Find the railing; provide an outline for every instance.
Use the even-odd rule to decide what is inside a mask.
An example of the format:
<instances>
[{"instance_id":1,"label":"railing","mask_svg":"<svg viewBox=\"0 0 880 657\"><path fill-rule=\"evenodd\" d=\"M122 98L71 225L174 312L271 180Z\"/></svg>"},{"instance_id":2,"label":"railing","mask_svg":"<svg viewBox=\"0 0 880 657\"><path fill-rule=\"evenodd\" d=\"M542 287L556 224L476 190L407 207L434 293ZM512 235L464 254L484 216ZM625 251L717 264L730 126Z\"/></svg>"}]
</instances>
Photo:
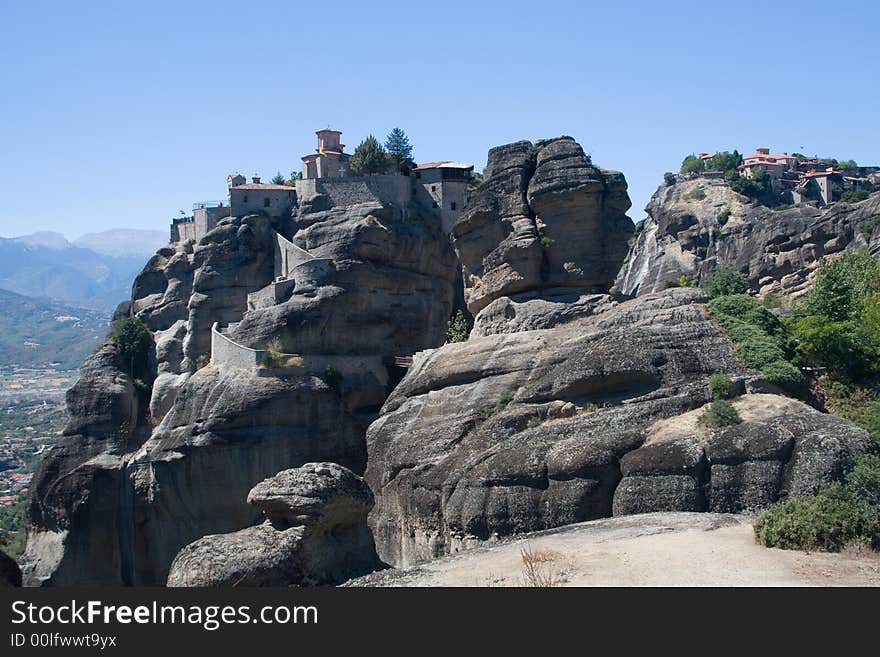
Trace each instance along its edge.
<instances>
[{"instance_id":1,"label":"railing","mask_svg":"<svg viewBox=\"0 0 880 657\"><path fill-rule=\"evenodd\" d=\"M205 201L193 203L193 210L199 209L203 209L220 207L224 207L225 201L219 200L213 201Z\"/></svg>"}]
</instances>

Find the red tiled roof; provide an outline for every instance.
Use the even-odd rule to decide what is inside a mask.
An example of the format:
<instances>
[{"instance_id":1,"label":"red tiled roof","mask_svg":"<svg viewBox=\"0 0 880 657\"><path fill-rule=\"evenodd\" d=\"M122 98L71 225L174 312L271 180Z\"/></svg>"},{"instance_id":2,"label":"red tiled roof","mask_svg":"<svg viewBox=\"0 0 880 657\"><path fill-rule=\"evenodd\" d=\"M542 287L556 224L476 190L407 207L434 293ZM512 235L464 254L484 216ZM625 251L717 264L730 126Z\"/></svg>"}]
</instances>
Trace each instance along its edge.
<instances>
[{"instance_id":1,"label":"red tiled roof","mask_svg":"<svg viewBox=\"0 0 880 657\"><path fill-rule=\"evenodd\" d=\"M414 168L419 170L446 167L449 168L472 169L474 165L472 164L450 161L435 161L433 162L429 162L417 164Z\"/></svg>"}]
</instances>

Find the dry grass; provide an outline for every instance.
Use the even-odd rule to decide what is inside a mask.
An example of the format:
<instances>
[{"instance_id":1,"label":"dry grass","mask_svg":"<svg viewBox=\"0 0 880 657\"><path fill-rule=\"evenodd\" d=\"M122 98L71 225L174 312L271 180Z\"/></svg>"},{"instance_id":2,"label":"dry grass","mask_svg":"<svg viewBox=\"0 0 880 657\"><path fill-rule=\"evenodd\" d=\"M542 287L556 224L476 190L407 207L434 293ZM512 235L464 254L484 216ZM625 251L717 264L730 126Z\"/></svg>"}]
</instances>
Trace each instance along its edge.
<instances>
[{"instance_id":1,"label":"dry grass","mask_svg":"<svg viewBox=\"0 0 880 657\"><path fill-rule=\"evenodd\" d=\"M522 565L522 574L523 586L530 587L559 587L565 582L564 571L562 564L562 554L556 550L536 548L529 543L525 548L520 550Z\"/></svg>"}]
</instances>

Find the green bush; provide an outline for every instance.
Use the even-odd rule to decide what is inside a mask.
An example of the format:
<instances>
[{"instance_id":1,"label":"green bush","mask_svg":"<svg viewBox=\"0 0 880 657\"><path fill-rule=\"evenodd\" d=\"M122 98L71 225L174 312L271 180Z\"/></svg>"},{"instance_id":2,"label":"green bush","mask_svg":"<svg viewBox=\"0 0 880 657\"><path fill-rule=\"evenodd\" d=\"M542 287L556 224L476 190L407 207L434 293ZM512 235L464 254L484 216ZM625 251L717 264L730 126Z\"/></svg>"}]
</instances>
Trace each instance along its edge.
<instances>
[{"instance_id":1,"label":"green bush","mask_svg":"<svg viewBox=\"0 0 880 657\"><path fill-rule=\"evenodd\" d=\"M670 172L665 172L664 175L664 183L668 186L673 186L676 182L676 176Z\"/></svg>"},{"instance_id":2,"label":"green bush","mask_svg":"<svg viewBox=\"0 0 880 657\"><path fill-rule=\"evenodd\" d=\"M859 456L854 468L846 475L843 483L835 482L824 486L816 496L789 498L769 508L758 517L754 526L756 541L766 546L787 549L838 551L850 544L870 544L877 549L880 536L880 456L873 454Z\"/></svg>"},{"instance_id":3,"label":"green bush","mask_svg":"<svg viewBox=\"0 0 880 657\"><path fill-rule=\"evenodd\" d=\"M152 342L152 336L146 324L139 318L126 318L113 323L111 330L111 338L115 346L120 359L129 375L133 376L146 366L149 346Z\"/></svg>"},{"instance_id":4,"label":"green bush","mask_svg":"<svg viewBox=\"0 0 880 657\"><path fill-rule=\"evenodd\" d=\"M797 396L801 396L805 394L808 385L807 379L801 371L790 362L783 360L777 360L769 363L762 367L761 371L765 378L768 382L781 388L790 394Z\"/></svg>"},{"instance_id":5,"label":"green bush","mask_svg":"<svg viewBox=\"0 0 880 657\"><path fill-rule=\"evenodd\" d=\"M711 403L709 408L698 418L697 422L699 425L717 428L739 424L742 420L735 408L727 399L717 399Z\"/></svg>"},{"instance_id":6,"label":"green bush","mask_svg":"<svg viewBox=\"0 0 880 657\"><path fill-rule=\"evenodd\" d=\"M471 327L462 310L458 310L449 320L447 328L447 342L452 343L463 342L468 339Z\"/></svg>"},{"instance_id":7,"label":"green bush","mask_svg":"<svg viewBox=\"0 0 880 657\"><path fill-rule=\"evenodd\" d=\"M785 354L777 341L768 336L762 336L748 339L741 342L735 346L735 350L737 357L741 363L747 367L754 369L761 370L766 366L777 361L785 360Z\"/></svg>"},{"instance_id":8,"label":"green bush","mask_svg":"<svg viewBox=\"0 0 880 657\"><path fill-rule=\"evenodd\" d=\"M727 266L719 267L707 277L704 287L708 295L712 298L729 295L745 294L749 288L748 280L746 276L735 269Z\"/></svg>"},{"instance_id":9,"label":"green bush","mask_svg":"<svg viewBox=\"0 0 880 657\"><path fill-rule=\"evenodd\" d=\"M719 214L717 218L719 225L725 225L728 221L732 213L731 209L729 207L725 207Z\"/></svg>"},{"instance_id":10,"label":"green bush","mask_svg":"<svg viewBox=\"0 0 880 657\"><path fill-rule=\"evenodd\" d=\"M845 202L852 203L857 203L866 200L871 194L866 190L852 190L846 192L841 196L841 200Z\"/></svg>"},{"instance_id":11,"label":"green bush","mask_svg":"<svg viewBox=\"0 0 880 657\"><path fill-rule=\"evenodd\" d=\"M508 392L504 392L495 404L488 404L481 407L479 414L484 420L489 418L505 409L512 399L512 393Z\"/></svg>"},{"instance_id":12,"label":"green bush","mask_svg":"<svg viewBox=\"0 0 880 657\"><path fill-rule=\"evenodd\" d=\"M342 374L338 372L334 367L327 366L324 371L322 378L327 385L338 393L341 393Z\"/></svg>"},{"instance_id":13,"label":"green bush","mask_svg":"<svg viewBox=\"0 0 880 657\"><path fill-rule=\"evenodd\" d=\"M709 387L712 399L729 399L735 396L735 387L730 377L723 373L716 373L711 376L709 380Z\"/></svg>"}]
</instances>

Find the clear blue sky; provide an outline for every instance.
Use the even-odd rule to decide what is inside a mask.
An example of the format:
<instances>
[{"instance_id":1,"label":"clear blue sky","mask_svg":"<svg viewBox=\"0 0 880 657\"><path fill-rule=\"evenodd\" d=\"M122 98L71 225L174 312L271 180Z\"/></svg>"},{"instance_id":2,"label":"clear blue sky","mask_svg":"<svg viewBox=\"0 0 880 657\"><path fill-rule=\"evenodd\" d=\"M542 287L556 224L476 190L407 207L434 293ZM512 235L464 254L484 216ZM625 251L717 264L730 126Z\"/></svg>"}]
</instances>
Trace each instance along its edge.
<instances>
[{"instance_id":1,"label":"clear blue sky","mask_svg":"<svg viewBox=\"0 0 880 657\"><path fill-rule=\"evenodd\" d=\"M488 147L524 138L573 135L600 166L622 170L629 181L635 221L663 176L692 151L772 146L773 150L851 158L862 164L880 163L880 71L877 45L880 5L876 0L724 2L456 2L209 2L2 2L0 98L0 236L52 229L71 236L112 227L166 228L170 217L194 201L223 198L229 171L271 175L300 168L300 157L315 148L315 130L329 125L341 130L349 151L370 132L382 138L396 125L410 134L417 160L457 159L483 168Z\"/></svg>"}]
</instances>

